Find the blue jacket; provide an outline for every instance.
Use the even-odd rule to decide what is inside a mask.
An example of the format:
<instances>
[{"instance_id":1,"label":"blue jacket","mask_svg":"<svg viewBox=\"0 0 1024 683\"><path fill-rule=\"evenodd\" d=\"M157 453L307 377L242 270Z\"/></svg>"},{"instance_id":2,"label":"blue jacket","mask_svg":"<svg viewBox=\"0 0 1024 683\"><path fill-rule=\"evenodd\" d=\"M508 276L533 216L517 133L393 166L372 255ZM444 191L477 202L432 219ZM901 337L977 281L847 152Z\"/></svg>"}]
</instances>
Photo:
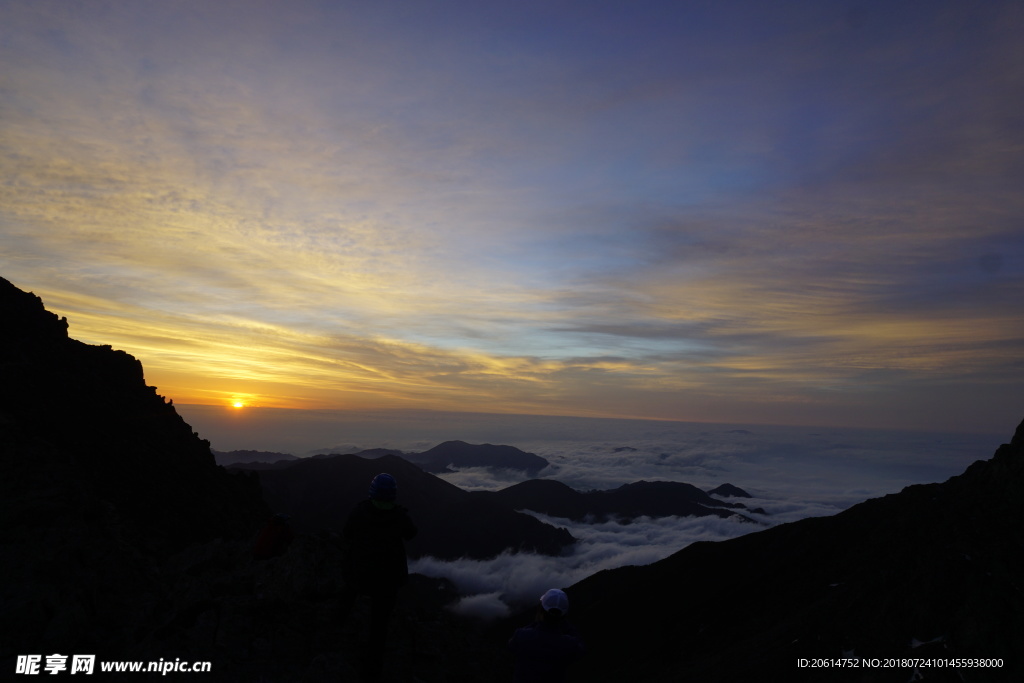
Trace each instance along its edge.
<instances>
[{"instance_id":1,"label":"blue jacket","mask_svg":"<svg viewBox=\"0 0 1024 683\"><path fill-rule=\"evenodd\" d=\"M576 629L566 621L555 624L538 621L528 626L517 629L508 643L509 648L515 658L515 666L513 678L514 683L559 683L565 680L565 673L568 665L582 656L584 652L583 640Z\"/></svg>"}]
</instances>

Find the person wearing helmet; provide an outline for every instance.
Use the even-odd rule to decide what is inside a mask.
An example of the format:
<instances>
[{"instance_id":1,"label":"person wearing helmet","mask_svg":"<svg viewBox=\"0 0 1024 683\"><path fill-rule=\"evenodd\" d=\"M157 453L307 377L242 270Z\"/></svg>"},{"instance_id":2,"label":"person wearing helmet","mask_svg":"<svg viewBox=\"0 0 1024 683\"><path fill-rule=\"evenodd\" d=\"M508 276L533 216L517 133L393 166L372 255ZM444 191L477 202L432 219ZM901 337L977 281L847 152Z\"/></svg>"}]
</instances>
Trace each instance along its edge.
<instances>
[{"instance_id":1,"label":"person wearing helmet","mask_svg":"<svg viewBox=\"0 0 1024 683\"><path fill-rule=\"evenodd\" d=\"M342 621L347 620L358 595L370 596L371 612L366 665L371 679L379 677L382 666L388 622L395 605L399 588L408 580L408 567L404 542L413 538L418 532L405 507L397 505L397 482L391 474L381 473L374 477L370 484L368 497L355 506L344 525L341 536L343 555L342 574L345 584L341 602Z\"/></svg>"},{"instance_id":2,"label":"person wearing helmet","mask_svg":"<svg viewBox=\"0 0 1024 683\"><path fill-rule=\"evenodd\" d=\"M567 667L584 654L584 643L578 632L567 620L569 605L568 597L561 589L550 589L540 597L535 622L528 626L517 629L507 645L515 658L514 683L559 683L564 681Z\"/></svg>"}]
</instances>

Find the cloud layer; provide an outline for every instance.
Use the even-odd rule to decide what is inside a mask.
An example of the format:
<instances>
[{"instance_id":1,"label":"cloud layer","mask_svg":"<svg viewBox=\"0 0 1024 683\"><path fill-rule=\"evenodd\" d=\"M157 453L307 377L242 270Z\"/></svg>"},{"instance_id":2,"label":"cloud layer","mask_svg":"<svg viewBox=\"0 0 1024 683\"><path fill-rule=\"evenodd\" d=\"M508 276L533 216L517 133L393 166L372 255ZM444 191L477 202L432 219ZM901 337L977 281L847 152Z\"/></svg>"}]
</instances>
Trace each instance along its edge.
<instances>
[{"instance_id":1,"label":"cloud layer","mask_svg":"<svg viewBox=\"0 0 1024 683\"><path fill-rule=\"evenodd\" d=\"M701 540L715 541L728 539L763 528L748 523L708 518L641 518L626 526L613 522L598 524L578 524L567 520L536 515L545 522L567 528L579 541L569 555L554 558L526 553L504 554L490 560L463 560L444 562L428 557L410 562L410 571L450 579L464 596L452 608L456 613L481 619L498 618L530 606L549 588L564 588L598 571L628 565L643 565L662 559L693 542Z\"/></svg>"},{"instance_id":2,"label":"cloud layer","mask_svg":"<svg viewBox=\"0 0 1024 683\"><path fill-rule=\"evenodd\" d=\"M941 481L963 471L972 461L988 457L998 444L993 438L867 430L819 430L792 428L548 419L536 431L544 436L523 440L516 445L544 456L553 463L540 476L560 480L580 490L613 488L637 480L683 481L707 490L729 481L755 496L740 500L755 523L714 517L639 519L630 524L611 522L590 524L530 513L547 523L566 528L580 541L565 556L555 558L528 554L504 554L494 559L447 562L427 557L414 561L411 570L451 580L464 597L452 609L463 615L488 620L529 606L549 587L565 587L603 569L653 563L696 541L720 541L808 517L830 515L864 500L896 492L908 485ZM474 469L443 476L447 481L472 490L498 490L518 480L512 473ZM507 427L528 433L527 425L538 418L521 418ZM760 508L765 514L748 512Z\"/></svg>"},{"instance_id":3,"label":"cloud layer","mask_svg":"<svg viewBox=\"0 0 1024 683\"><path fill-rule=\"evenodd\" d=\"M90 3L15 0L0 7L0 225L2 274L69 318L74 337L124 348L144 361L149 379L177 401L223 405L234 400L281 408L414 408L703 420L999 430L1017 417L1024 324L1022 49L1014 29L1023 20L1017 3L844 6L809 2L690 7L653 2L595 8L590 3L434 4L429 8L342 2Z\"/></svg>"}]
</instances>

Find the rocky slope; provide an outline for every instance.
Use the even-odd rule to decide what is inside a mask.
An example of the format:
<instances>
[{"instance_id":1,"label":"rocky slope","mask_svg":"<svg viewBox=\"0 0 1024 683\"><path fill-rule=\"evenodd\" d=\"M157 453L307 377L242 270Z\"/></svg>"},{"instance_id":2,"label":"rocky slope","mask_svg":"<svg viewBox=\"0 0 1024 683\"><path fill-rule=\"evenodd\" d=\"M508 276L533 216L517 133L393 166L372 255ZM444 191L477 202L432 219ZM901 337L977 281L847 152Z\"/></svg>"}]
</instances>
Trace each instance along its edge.
<instances>
[{"instance_id":1,"label":"rocky slope","mask_svg":"<svg viewBox=\"0 0 1024 683\"><path fill-rule=\"evenodd\" d=\"M97 514L114 514L137 535L177 546L245 530L259 505L258 485L251 477L228 474L216 466L208 442L199 438L155 388L146 384L140 361L108 346L92 346L69 338L67 321L46 310L41 300L0 278L0 421L4 493L3 500L15 512L33 510L23 521L32 524L39 514L61 516L74 513L76 501L90 500Z\"/></svg>"}]
</instances>

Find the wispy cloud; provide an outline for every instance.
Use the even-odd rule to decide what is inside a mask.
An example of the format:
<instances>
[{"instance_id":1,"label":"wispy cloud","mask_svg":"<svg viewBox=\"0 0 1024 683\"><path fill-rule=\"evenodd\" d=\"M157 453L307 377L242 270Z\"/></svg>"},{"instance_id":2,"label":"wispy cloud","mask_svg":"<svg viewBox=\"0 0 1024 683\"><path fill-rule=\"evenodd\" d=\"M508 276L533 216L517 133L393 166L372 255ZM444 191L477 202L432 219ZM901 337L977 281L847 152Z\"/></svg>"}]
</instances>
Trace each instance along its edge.
<instances>
[{"instance_id":1,"label":"wispy cloud","mask_svg":"<svg viewBox=\"0 0 1024 683\"><path fill-rule=\"evenodd\" d=\"M152 381L180 401L218 402L242 391L269 406L408 406L700 419L927 424L998 428L1019 412L1008 387L1022 378L1024 238L1020 46L1011 27L1021 19L1016 3L936 3L919 12L868 3L856 11L807 2L690 9L641 4L629 8L471 7L456 2L398 12L351 3L179 3L153 4L9 2L0 11L0 171L0 257L5 278L36 292L71 322L73 336L126 349L142 358ZM943 410L892 410L922 396L942 394Z\"/></svg>"}]
</instances>

